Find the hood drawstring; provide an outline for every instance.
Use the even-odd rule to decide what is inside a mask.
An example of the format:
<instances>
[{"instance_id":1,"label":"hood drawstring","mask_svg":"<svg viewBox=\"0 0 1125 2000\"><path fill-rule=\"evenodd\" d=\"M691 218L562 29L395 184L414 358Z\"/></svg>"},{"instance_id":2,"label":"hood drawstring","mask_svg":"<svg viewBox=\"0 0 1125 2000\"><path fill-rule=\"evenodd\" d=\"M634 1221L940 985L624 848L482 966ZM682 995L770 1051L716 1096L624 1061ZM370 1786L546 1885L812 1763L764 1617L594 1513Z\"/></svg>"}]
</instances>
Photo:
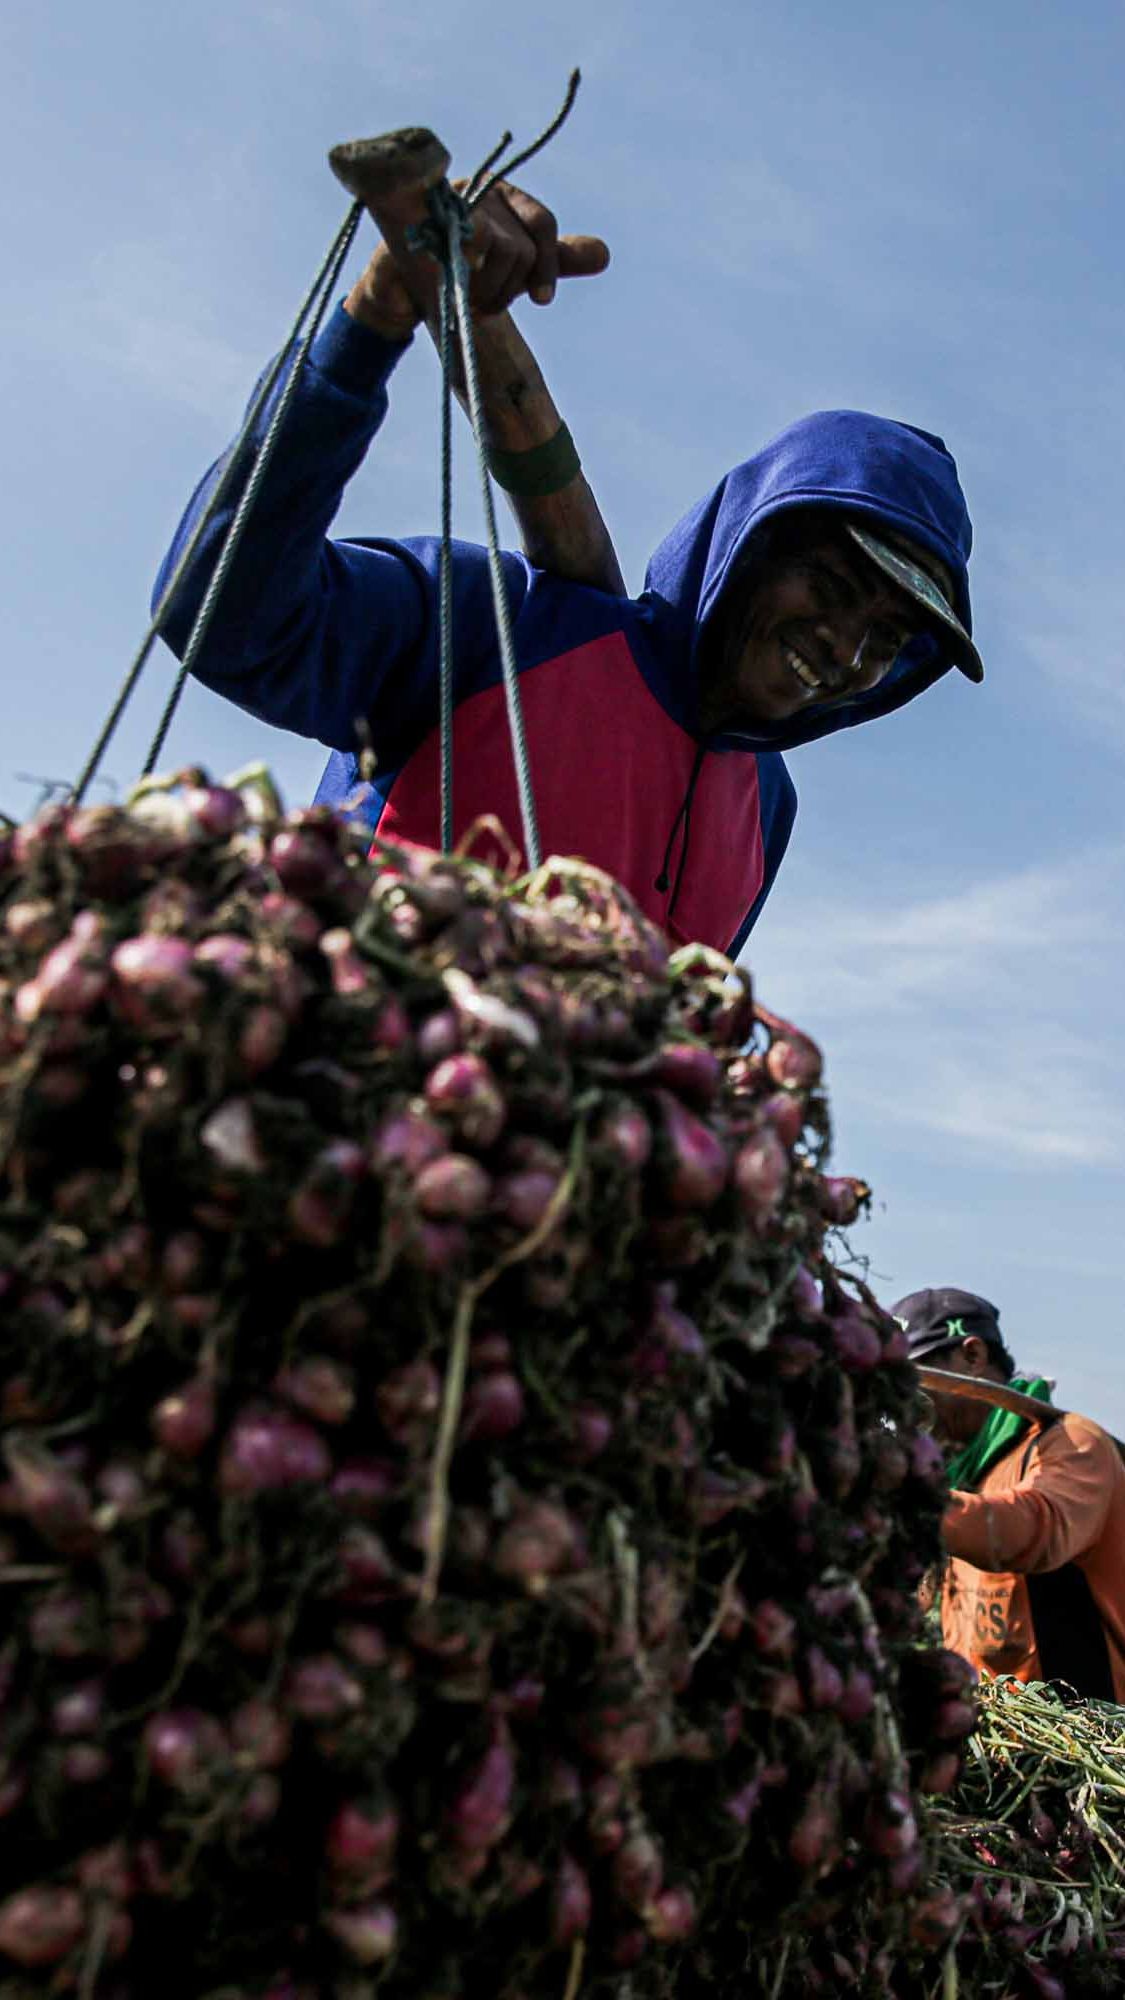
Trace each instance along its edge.
<instances>
[{"instance_id":1,"label":"hood drawstring","mask_svg":"<svg viewBox=\"0 0 1125 2000\"><path fill-rule=\"evenodd\" d=\"M686 869L690 839L691 814L695 791L709 744L705 741L698 744L684 796L669 832L660 871L653 884L657 892L664 893L669 889L671 859L676 837L682 821L683 825L683 838L673 888L666 915L670 921L675 909Z\"/></svg>"}]
</instances>

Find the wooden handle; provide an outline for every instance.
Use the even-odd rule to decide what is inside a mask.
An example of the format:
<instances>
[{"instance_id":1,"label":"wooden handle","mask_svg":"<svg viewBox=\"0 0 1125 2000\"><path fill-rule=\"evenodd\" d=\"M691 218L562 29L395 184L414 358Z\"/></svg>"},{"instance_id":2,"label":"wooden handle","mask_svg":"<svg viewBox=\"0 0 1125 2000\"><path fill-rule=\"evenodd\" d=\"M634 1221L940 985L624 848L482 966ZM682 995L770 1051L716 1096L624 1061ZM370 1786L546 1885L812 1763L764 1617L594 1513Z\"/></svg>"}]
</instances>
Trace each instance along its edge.
<instances>
[{"instance_id":1,"label":"wooden handle","mask_svg":"<svg viewBox=\"0 0 1125 2000\"><path fill-rule=\"evenodd\" d=\"M1015 1414L1050 1423L1070 1413L1064 1410L987 1379L968 1377L953 1372L919 1366L917 1371L922 1387L931 1393L952 1394L1005 1409Z\"/></svg>"},{"instance_id":2,"label":"wooden handle","mask_svg":"<svg viewBox=\"0 0 1125 2000\"><path fill-rule=\"evenodd\" d=\"M399 130L373 138L349 141L335 146L328 155L331 169L346 189L380 218L391 217L402 227L425 216L425 194L448 174L452 155L431 130L418 127Z\"/></svg>"},{"instance_id":3,"label":"wooden handle","mask_svg":"<svg viewBox=\"0 0 1125 2000\"><path fill-rule=\"evenodd\" d=\"M1049 1424L1072 1413L1011 1389L1006 1385L918 1365L917 1372L921 1385L929 1393L953 1394L1009 1410L1015 1414ZM1125 1461L1125 1442L1108 1433L1123 1461Z\"/></svg>"}]
</instances>

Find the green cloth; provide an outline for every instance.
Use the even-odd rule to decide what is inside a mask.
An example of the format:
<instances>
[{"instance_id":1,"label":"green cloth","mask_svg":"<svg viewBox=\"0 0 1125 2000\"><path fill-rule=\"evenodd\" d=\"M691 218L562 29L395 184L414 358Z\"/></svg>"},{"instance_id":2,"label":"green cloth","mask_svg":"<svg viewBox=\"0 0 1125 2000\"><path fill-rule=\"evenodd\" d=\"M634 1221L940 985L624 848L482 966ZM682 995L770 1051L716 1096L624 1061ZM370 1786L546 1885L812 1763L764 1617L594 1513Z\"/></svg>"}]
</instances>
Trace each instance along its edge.
<instances>
[{"instance_id":1,"label":"green cloth","mask_svg":"<svg viewBox=\"0 0 1125 2000\"><path fill-rule=\"evenodd\" d=\"M490 448L487 454L489 469L496 482L509 494L526 497L546 497L568 486L581 470L581 462L568 427L562 423L556 433L543 443L518 452Z\"/></svg>"},{"instance_id":2,"label":"green cloth","mask_svg":"<svg viewBox=\"0 0 1125 2000\"><path fill-rule=\"evenodd\" d=\"M946 1464L952 1488L964 1491L975 1491L986 1474L1021 1438L1030 1427L1031 1420L1001 1408L993 1408L978 1434ZM1006 1387L1050 1404L1050 1384L1043 1378L1025 1378L1015 1375Z\"/></svg>"}]
</instances>

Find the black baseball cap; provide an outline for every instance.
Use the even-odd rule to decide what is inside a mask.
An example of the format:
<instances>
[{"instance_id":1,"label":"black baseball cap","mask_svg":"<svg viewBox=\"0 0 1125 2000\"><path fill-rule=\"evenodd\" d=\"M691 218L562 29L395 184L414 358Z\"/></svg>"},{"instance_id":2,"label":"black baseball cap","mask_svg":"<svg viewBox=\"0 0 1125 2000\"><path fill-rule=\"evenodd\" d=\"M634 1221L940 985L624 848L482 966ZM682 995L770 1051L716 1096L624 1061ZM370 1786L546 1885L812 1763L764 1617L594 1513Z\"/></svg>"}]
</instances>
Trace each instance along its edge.
<instances>
[{"instance_id":1,"label":"black baseball cap","mask_svg":"<svg viewBox=\"0 0 1125 2000\"><path fill-rule=\"evenodd\" d=\"M955 611L953 578L948 568L936 557L904 538L891 534L884 528L877 537L868 527L849 520L846 524L849 533L871 560L936 621L943 634L955 664L966 677L979 684L984 678L983 663L967 629Z\"/></svg>"},{"instance_id":2,"label":"black baseball cap","mask_svg":"<svg viewBox=\"0 0 1125 2000\"><path fill-rule=\"evenodd\" d=\"M891 1315L906 1332L910 1359L916 1362L931 1353L972 1336L978 1337L997 1347L1004 1347L997 1308L985 1298L956 1288L927 1288L906 1296L891 1307Z\"/></svg>"}]
</instances>

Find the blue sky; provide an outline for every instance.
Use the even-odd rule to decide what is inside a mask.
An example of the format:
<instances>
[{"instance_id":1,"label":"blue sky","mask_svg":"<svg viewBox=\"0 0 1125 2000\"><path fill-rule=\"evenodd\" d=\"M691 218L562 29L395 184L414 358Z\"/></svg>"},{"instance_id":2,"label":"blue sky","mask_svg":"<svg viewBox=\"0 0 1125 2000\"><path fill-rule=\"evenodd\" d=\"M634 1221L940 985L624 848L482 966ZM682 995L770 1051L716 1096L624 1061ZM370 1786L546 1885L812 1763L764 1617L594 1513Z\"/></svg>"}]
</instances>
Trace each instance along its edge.
<instances>
[{"instance_id":1,"label":"blue sky","mask_svg":"<svg viewBox=\"0 0 1125 2000\"><path fill-rule=\"evenodd\" d=\"M537 130L578 62L585 80L573 120L532 179L568 227L602 232L615 252L611 272L524 316L610 520L633 589L650 549L712 479L799 413L839 405L866 407L941 432L957 457L978 533L971 574L987 683L977 690L955 675L904 714L791 758L802 804L791 854L748 954L764 998L824 1041L836 1118L838 1165L875 1185L876 1218L856 1235L885 1300L922 1284L958 1283L996 1299L1019 1359L1058 1377L1060 1396L1125 1434L1121 1261L1125 1116L1123 983L1125 706L1125 281L1123 269L1125 13L1111 0L953 0L906 9L887 0L667 4L584 0L521 12L491 0L319 0L195 0L192 8L18 0L0 24L0 155L8 196L0 286L6 475L0 487L0 641L5 668L0 807L22 814L35 796L24 775L73 776L143 625L150 579L192 483L227 440L257 371L280 336L344 208L323 158L334 141L414 121L434 125L467 168L508 125ZM424 533L437 524L436 373L421 345L397 374L389 426L347 496L339 524L355 532ZM269 733L193 688L170 749L220 771L264 753L295 802L315 788L318 747ZM107 763L119 784L137 770L167 681L163 657ZM477 519L466 479L462 523Z\"/></svg>"}]
</instances>

